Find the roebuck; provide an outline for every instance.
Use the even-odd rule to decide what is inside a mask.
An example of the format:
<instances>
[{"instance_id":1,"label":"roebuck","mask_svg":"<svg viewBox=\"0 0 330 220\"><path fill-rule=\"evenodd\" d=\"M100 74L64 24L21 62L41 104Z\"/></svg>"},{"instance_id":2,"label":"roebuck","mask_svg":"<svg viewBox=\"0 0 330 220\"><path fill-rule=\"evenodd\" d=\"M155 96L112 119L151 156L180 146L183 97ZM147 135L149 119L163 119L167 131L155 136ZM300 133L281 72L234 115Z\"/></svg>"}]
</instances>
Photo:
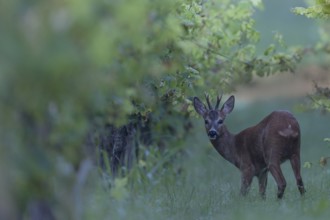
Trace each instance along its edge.
<instances>
[{"instance_id":1,"label":"roebuck","mask_svg":"<svg viewBox=\"0 0 330 220\"><path fill-rule=\"evenodd\" d=\"M280 165L286 160L290 160L300 194L303 195L305 192L304 186L300 172L300 128L298 123L294 116L289 111L275 111L268 115L260 122L257 125L247 128L235 135L229 132L224 123L225 118L233 110L235 100L234 96L230 96L220 109L218 109L221 99L218 95L215 108L212 107L208 95L206 98L208 108L195 96L193 100L193 104L196 112L204 118L206 131L209 138L212 144L219 154L228 161L236 166L241 172L241 185L240 194L246 195L250 187L253 177L257 176L259 183L259 192L264 199L267 182L268 171L273 175L278 187L277 198L282 199L286 186L286 181L283 175Z\"/></svg>"}]
</instances>

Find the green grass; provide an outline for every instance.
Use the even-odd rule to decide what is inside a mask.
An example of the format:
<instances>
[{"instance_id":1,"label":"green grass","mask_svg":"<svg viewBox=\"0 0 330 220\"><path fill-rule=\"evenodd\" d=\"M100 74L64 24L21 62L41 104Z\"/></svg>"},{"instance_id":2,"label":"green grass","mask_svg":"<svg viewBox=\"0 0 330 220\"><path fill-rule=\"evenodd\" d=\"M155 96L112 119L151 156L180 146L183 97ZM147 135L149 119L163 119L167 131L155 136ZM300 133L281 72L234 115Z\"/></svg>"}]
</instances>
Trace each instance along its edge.
<instances>
[{"instance_id":1,"label":"green grass","mask_svg":"<svg viewBox=\"0 0 330 220\"><path fill-rule=\"evenodd\" d=\"M271 175L269 177L266 200L262 200L258 194L257 182L255 179L247 197L243 198L239 196L240 174L238 170L218 155L205 136L202 119L197 119L192 137L186 140L184 148L186 153L185 160L178 162L184 171L172 181L172 177L165 175L159 178L159 182L142 184L130 191L127 197L119 200L112 198L109 190L106 190L98 179L90 189L86 202L85 219L245 219L327 219L330 215L330 171L329 167L321 168L318 164L319 158L326 155L330 155L330 148L322 141L324 137L329 136L329 116L314 112L294 112L301 125L302 135L302 162L309 161L313 163L312 168L303 168L302 173L307 192L305 196L301 198L297 189L291 168L288 162L282 166L287 183L284 199L279 202L276 198L276 185ZM227 120L227 124L230 130L235 133L246 127L256 123L271 111L275 109L287 109L292 110L301 100L287 101L263 103L256 103L252 105L243 106L238 104Z\"/></svg>"}]
</instances>

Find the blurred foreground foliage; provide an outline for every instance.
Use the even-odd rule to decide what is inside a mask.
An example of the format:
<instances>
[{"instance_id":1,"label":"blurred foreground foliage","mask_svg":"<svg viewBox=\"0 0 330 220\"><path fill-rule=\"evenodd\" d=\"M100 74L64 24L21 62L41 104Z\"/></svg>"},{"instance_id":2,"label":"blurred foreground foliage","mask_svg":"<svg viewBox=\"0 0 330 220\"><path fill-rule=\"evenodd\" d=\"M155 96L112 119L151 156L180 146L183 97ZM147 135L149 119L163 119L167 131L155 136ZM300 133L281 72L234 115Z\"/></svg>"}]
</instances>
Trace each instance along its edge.
<instances>
[{"instance_id":1,"label":"blurred foreground foliage","mask_svg":"<svg viewBox=\"0 0 330 220\"><path fill-rule=\"evenodd\" d=\"M80 195L88 173L100 145L109 145L108 141L112 141L111 154L130 143L139 149L136 166L128 174L132 182L157 181L166 170L165 165L174 166L173 159L178 156L189 126L187 117L191 110L189 97L202 94L206 89L212 96L220 91L231 92L237 84L250 82L253 75L264 76L283 71L292 71L305 51L284 48L286 52L278 52L277 48L282 46L280 40L269 46L261 56L256 53L256 44L259 40L259 34L254 28L254 21L251 17L255 10L262 7L261 1L216 0L204 1L182 0L137 0L133 1L123 0L74 0L28 1L12 0L0 3L0 117L1 173L0 219L12 219L26 217L34 219L41 215L43 219L61 218L80 219L83 212ZM114 182L113 197L118 198L125 195L125 188L128 184L126 176ZM148 129L151 141L144 142L135 137L149 120L153 123ZM114 158L104 156L104 166ZM179 169L170 168L168 172L178 173ZM110 167L107 173L112 174Z\"/></svg>"}]
</instances>

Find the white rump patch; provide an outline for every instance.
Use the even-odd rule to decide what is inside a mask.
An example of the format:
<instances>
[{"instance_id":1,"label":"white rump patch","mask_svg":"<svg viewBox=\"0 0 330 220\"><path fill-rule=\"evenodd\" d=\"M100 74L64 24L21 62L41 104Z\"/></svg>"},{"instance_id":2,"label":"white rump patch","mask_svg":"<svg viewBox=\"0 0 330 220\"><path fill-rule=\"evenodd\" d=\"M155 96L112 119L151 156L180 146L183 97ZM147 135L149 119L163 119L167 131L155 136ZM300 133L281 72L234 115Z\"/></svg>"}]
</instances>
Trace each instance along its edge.
<instances>
[{"instance_id":1,"label":"white rump patch","mask_svg":"<svg viewBox=\"0 0 330 220\"><path fill-rule=\"evenodd\" d=\"M298 136L298 132L297 132L293 130L291 124L289 124L287 129L286 127L285 129L278 132L279 134L280 135L284 137L292 137L294 138Z\"/></svg>"}]
</instances>

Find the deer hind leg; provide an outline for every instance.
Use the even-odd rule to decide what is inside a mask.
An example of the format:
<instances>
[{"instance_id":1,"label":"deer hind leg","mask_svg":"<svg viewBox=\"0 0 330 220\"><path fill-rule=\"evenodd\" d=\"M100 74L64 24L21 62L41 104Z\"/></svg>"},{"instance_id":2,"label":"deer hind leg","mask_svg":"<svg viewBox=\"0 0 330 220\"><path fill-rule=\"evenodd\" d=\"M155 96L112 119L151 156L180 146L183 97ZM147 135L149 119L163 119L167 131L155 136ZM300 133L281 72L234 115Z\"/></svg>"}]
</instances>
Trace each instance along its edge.
<instances>
[{"instance_id":1,"label":"deer hind leg","mask_svg":"<svg viewBox=\"0 0 330 220\"><path fill-rule=\"evenodd\" d=\"M260 173L258 177L259 185L259 192L262 198L265 199L265 195L267 184L268 174L268 170L266 169L264 170Z\"/></svg>"},{"instance_id":2,"label":"deer hind leg","mask_svg":"<svg viewBox=\"0 0 330 220\"><path fill-rule=\"evenodd\" d=\"M273 176L277 184L278 188L277 198L280 199L282 198L286 187L286 181L283 175L282 171L280 167L280 163L276 163L274 164L270 164L269 166L269 170Z\"/></svg>"},{"instance_id":3,"label":"deer hind leg","mask_svg":"<svg viewBox=\"0 0 330 220\"><path fill-rule=\"evenodd\" d=\"M290 162L292 167L296 180L299 191L302 196L306 191L304 187L304 186L301 175L300 170L301 165L300 164L300 158L299 154L295 154L291 157Z\"/></svg>"}]
</instances>

